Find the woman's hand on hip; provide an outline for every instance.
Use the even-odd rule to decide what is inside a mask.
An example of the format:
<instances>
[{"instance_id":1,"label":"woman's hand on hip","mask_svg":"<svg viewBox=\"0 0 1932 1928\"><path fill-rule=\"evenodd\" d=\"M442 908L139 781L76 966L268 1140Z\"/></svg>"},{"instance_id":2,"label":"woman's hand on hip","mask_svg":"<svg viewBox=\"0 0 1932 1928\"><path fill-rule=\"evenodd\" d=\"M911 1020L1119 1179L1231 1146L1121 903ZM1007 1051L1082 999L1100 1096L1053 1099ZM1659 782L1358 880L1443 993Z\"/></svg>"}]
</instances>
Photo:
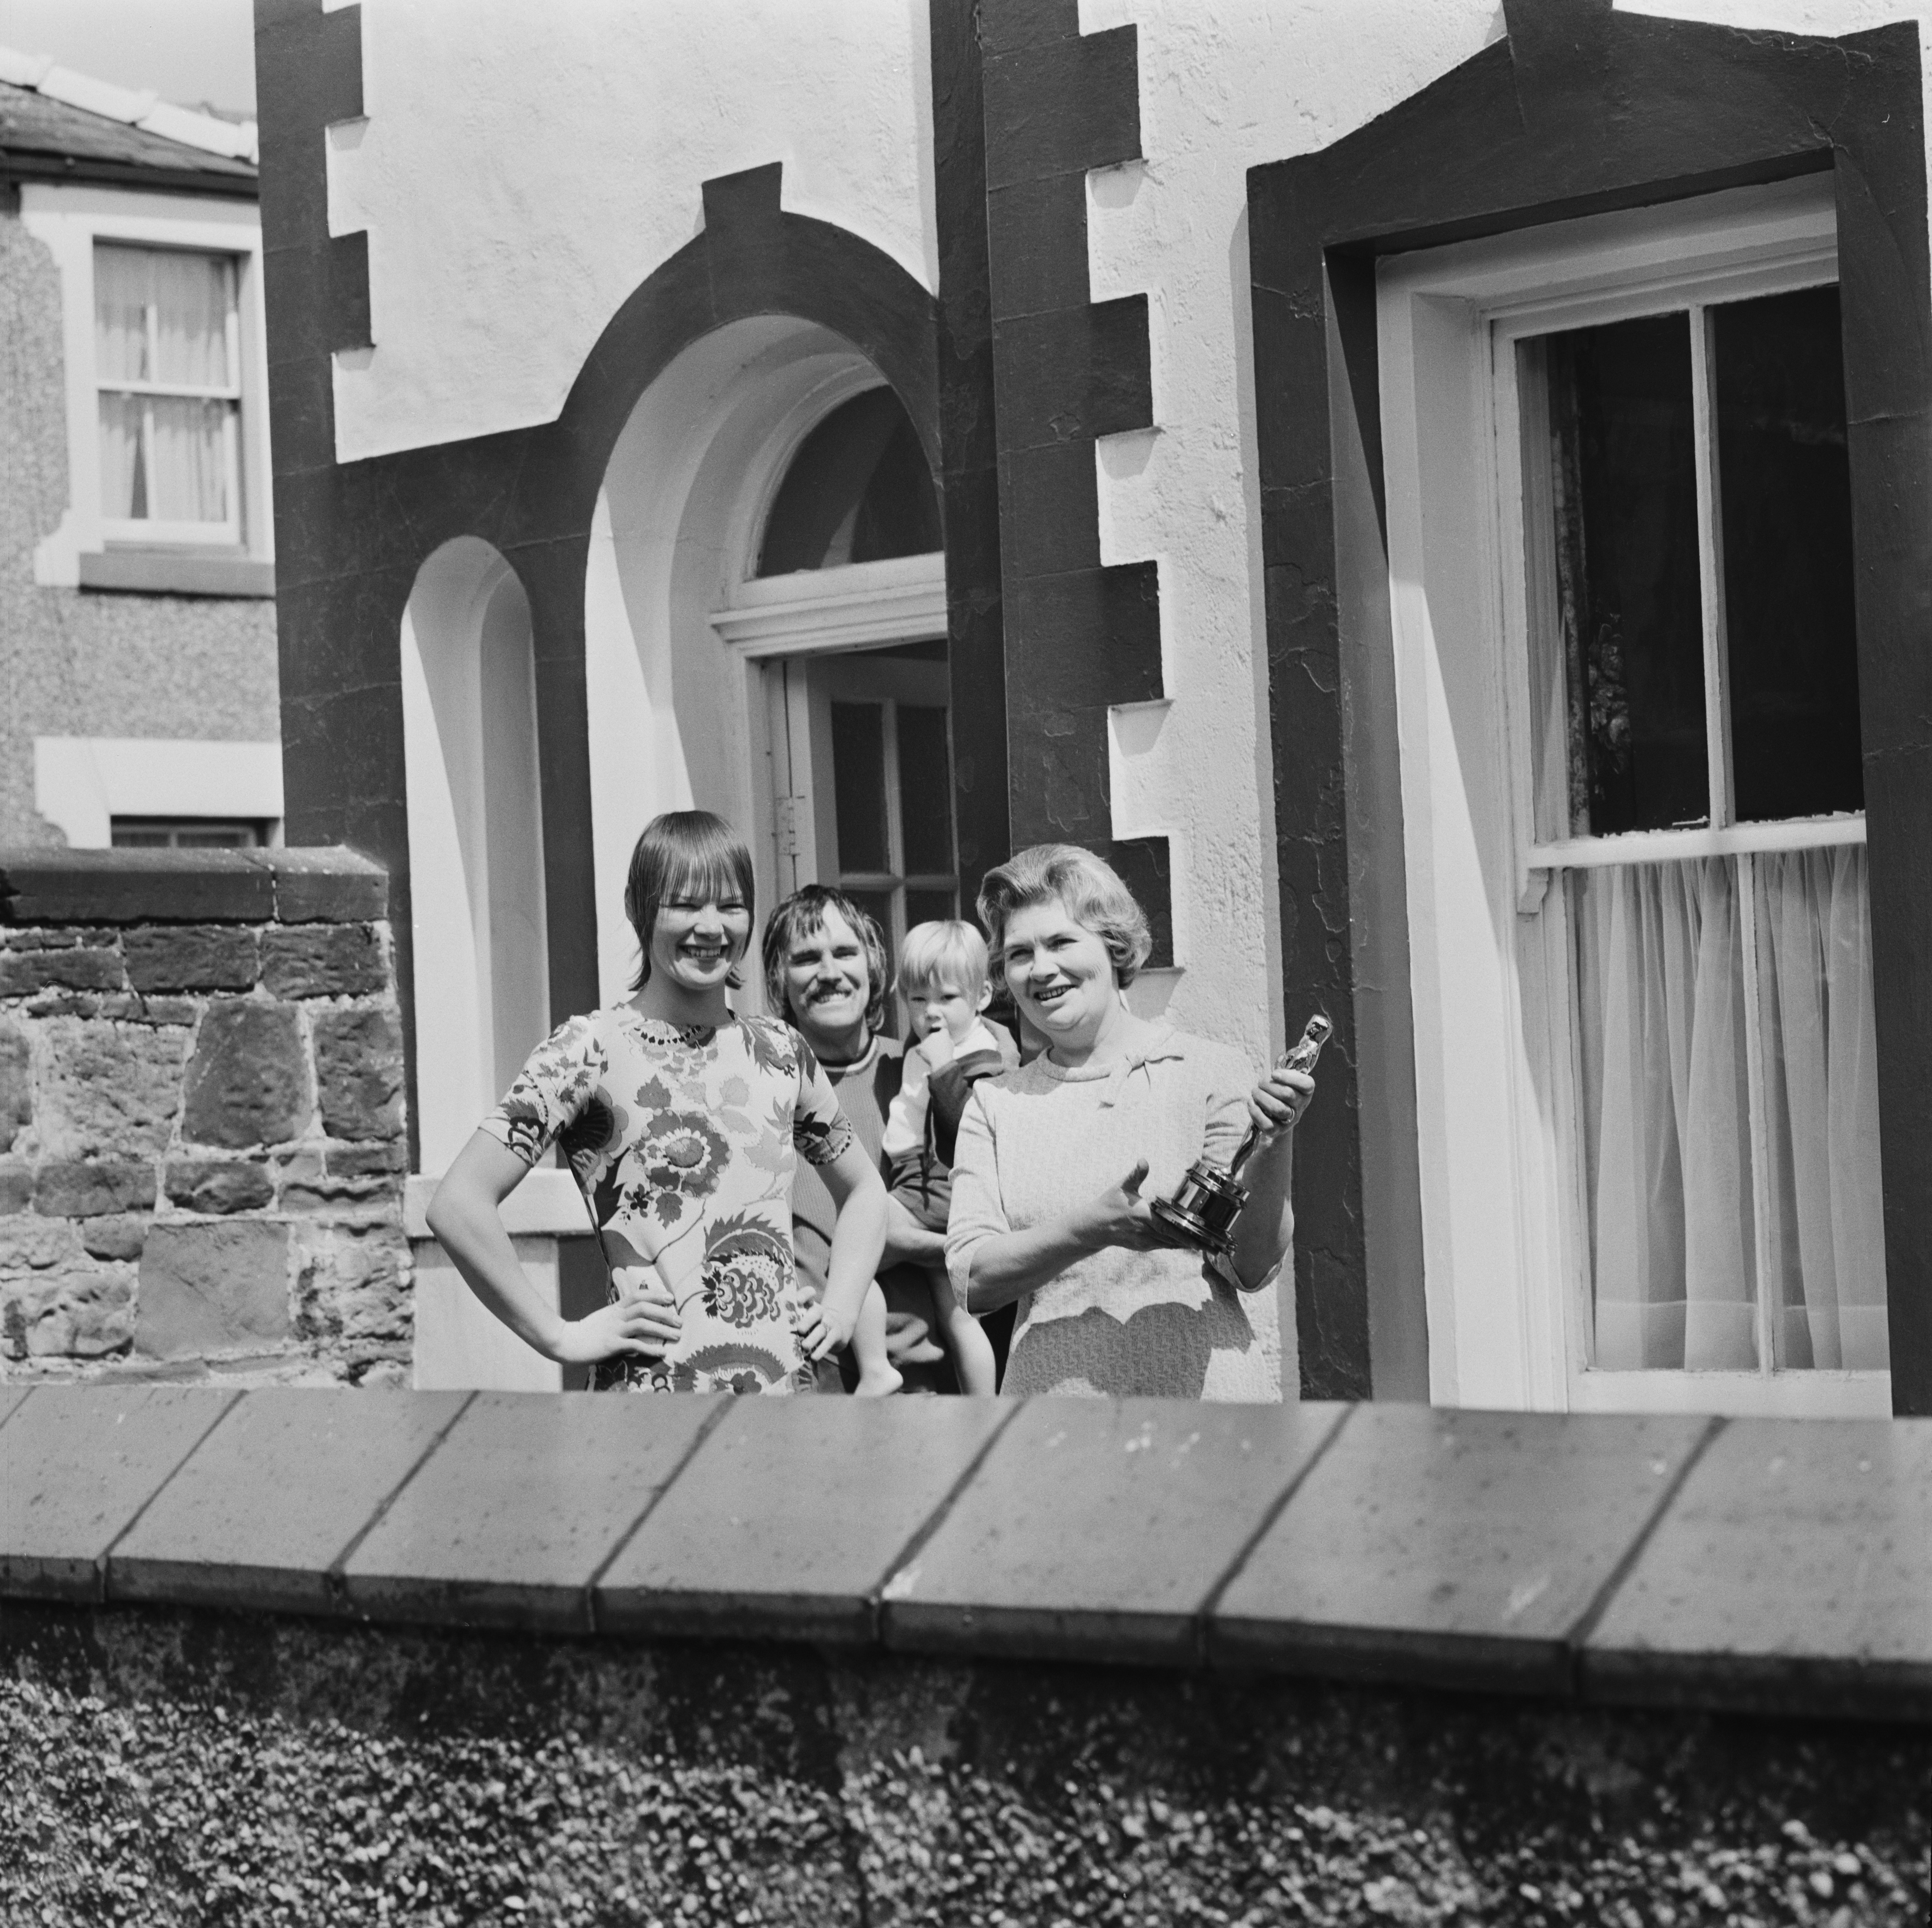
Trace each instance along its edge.
<instances>
[{"instance_id":1,"label":"woman's hand on hip","mask_svg":"<svg viewBox=\"0 0 1932 1928\"><path fill-rule=\"evenodd\" d=\"M670 1288L652 1274L634 1288L620 1288L624 1296L580 1319L566 1322L557 1357L562 1363L592 1363L612 1357L628 1355L656 1359L682 1336L681 1320Z\"/></svg>"},{"instance_id":2,"label":"woman's hand on hip","mask_svg":"<svg viewBox=\"0 0 1932 1928\"><path fill-rule=\"evenodd\" d=\"M1132 1250L1153 1250L1167 1244L1151 1214L1150 1203L1141 1197L1141 1188L1148 1174L1148 1161L1141 1158L1121 1180L1072 1214L1074 1234L1079 1243L1092 1250L1113 1246Z\"/></svg>"},{"instance_id":3,"label":"woman's hand on hip","mask_svg":"<svg viewBox=\"0 0 1932 1928\"><path fill-rule=\"evenodd\" d=\"M1250 1117L1264 1135L1277 1134L1292 1129L1312 1101L1316 1088L1313 1078L1304 1072L1276 1068L1268 1072L1253 1087L1247 1099Z\"/></svg>"}]
</instances>

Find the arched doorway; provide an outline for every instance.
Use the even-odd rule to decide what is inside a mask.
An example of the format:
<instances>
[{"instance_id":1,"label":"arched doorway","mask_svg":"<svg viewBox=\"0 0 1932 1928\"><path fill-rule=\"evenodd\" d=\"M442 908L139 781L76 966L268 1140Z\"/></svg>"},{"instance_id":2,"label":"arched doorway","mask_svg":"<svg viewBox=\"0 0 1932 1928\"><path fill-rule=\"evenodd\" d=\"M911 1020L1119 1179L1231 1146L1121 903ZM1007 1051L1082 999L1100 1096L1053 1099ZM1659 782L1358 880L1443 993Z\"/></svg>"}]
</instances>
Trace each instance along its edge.
<instances>
[{"instance_id":1,"label":"arched doorway","mask_svg":"<svg viewBox=\"0 0 1932 1928\"><path fill-rule=\"evenodd\" d=\"M615 901L637 830L659 810L709 808L744 829L752 846L762 907L808 880L837 881L864 899L895 941L920 918L952 914L956 903L947 722L946 610L939 499L925 451L902 400L864 354L831 330L790 317L762 315L727 325L685 349L641 396L614 448L593 521L585 592L586 687L598 900ZM599 980L604 996L619 995L634 961L630 932L600 919Z\"/></svg>"}]
</instances>

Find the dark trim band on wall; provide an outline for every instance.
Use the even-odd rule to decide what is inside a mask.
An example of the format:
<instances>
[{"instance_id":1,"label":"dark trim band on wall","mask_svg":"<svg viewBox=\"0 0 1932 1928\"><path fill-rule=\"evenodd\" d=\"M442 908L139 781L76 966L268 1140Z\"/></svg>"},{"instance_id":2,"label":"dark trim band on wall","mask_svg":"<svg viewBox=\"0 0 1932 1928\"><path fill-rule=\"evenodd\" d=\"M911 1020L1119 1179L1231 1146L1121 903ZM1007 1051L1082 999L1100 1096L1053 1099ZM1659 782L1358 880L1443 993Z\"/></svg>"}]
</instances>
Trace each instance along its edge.
<instances>
[{"instance_id":1,"label":"dark trim band on wall","mask_svg":"<svg viewBox=\"0 0 1932 1928\"><path fill-rule=\"evenodd\" d=\"M1291 1003L1328 994L1362 1018L1359 1037L1324 1084L1345 1102L1314 1112L1298 1138L1298 1261L1305 1388L1330 1396L1366 1391L1382 1357L1412 1344L1423 1305L1414 1147L1414 1084L1390 1059L1409 1047L1401 843L1387 826L1372 849L1350 848L1369 796L1388 808L1396 751L1388 620L1372 262L1379 254L1831 168L1835 181L1852 484L1894 1411L1932 1415L1932 898L1922 875L1932 829L1932 475L1927 196L1917 28L1908 22L1832 40L1614 13L1607 0L1508 0L1508 37L1330 148L1250 171L1249 211L1285 982ZM1343 929L1358 933L1355 954L1332 940ZM1360 955L1364 925L1375 931L1373 955Z\"/></svg>"},{"instance_id":2,"label":"dark trim band on wall","mask_svg":"<svg viewBox=\"0 0 1932 1928\"><path fill-rule=\"evenodd\" d=\"M961 906L969 913L984 874L1011 850L1006 693L996 421L988 247L983 89L978 0L929 0L939 296L937 347L949 631L950 721Z\"/></svg>"},{"instance_id":3,"label":"dark trim band on wall","mask_svg":"<svg viewBox=\"0 0 1932 1928\"><path fill-rule=\"evenodd\" d=\"M1166 838L1117 841L1112 836L1107 709L1162 695L1158 571L1151 562L1103 567L1100 558L1094 444L1098 437L1154 426L1146 297L1093 302L1087 267L1086 173L1140 157L1137 38L1132 26L1083 36L1076 0L980 0L979 23L983 55L986 244L995 395L1012 844L1074 841L1109 856L1142 898L1156 934L1155 964L1173 962L1169 862Z\"/></svg>"},{"instance_id":4,"label":"dark trim band on wall","mask_svg":"<svg viewBox=\"0 0 1932 1928\"><path fill-rule=\"evenodd\" d=\"M554 423L341 464L335 461L332 375L337 251L327 229L324 127L360 107L359 50L352 88L343 66L356 10L323 14L316 0L258 0L257 63L263 134L262 200L278 553L278 616L287 833L291 844L347 843L388 868L415 1132L414 982L400 658L400 620L422 562L455 536L481 537L506 558L529 593L532 625L552 1011L557 1018L594 1007L598 994L584 659L584 589L592 516L612 448L644 391L686 346L731 322L755 315L790 314L840 334L877 366L906 406L936 476L942 474L936 302L892 257L844 229L781 211L777 163L704 183L706 226L630 295L598 338Z\"/></svg>"}]
</instances>

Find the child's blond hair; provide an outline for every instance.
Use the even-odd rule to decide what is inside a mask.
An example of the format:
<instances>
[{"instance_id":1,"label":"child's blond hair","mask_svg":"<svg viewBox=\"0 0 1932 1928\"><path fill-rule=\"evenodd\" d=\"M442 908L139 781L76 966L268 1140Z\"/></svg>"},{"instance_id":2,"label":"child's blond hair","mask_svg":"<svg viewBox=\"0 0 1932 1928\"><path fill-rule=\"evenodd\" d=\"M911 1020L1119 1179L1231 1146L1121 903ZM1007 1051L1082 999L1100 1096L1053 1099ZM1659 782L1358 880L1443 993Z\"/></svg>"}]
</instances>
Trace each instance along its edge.
<instances>
[{"instance_id":1,"label":"child's blond hair","mask_svg":"<svg viewBox=\"0 0 1932 1928\"><path fill-rule=\"evenodd\" d=\"M984 938L974 925L958 919L920 922L908 929L901 949L896 988L904 995L916 989L932 989L950 971L959 973L960 988L970 997L989 981L988 953Z\"/></svg>"}]
</instances>

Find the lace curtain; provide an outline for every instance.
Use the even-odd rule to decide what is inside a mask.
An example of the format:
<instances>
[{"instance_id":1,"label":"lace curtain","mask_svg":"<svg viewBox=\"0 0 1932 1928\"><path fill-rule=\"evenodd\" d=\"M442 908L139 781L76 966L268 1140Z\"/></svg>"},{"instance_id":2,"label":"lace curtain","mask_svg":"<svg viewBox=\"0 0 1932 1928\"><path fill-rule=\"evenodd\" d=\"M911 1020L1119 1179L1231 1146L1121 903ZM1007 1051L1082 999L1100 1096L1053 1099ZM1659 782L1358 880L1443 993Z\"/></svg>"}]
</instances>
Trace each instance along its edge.
<instances>
[{"instance_id":1,"label":"lace curtain","mask_svg":"<svg viewBox=\"0 0 1932 1928\"><path fill-rule=\"evenodd\" d=\"M232 265L220 256L101 245L95 252L96 368L100 385L100 460L103 514L109 519L224 523L230 520L227 420L236 404L226 400L115 391L116 383L152 383L212 389L229 388L228 318L233 300Z\"/></svg>"},{"instance_id":2,"label":"lace curtain","mask_svg":"<svg viewBox=\"0 0 1932 1928\"><path fill-rule=\"evenodd\" d=\"M1573 874L1586 1174L1598 1367L1754 1369L1759 1365L1758 1291L1768 1297L1774 1366L1882 1369L1888 1364L1868 898L1863 847L1849 847L1600 869ZM1762 1087L1757 1127L1750 1108L1745 961L1747 937L1752 943Z\"/></svg>"}]
</instances>

